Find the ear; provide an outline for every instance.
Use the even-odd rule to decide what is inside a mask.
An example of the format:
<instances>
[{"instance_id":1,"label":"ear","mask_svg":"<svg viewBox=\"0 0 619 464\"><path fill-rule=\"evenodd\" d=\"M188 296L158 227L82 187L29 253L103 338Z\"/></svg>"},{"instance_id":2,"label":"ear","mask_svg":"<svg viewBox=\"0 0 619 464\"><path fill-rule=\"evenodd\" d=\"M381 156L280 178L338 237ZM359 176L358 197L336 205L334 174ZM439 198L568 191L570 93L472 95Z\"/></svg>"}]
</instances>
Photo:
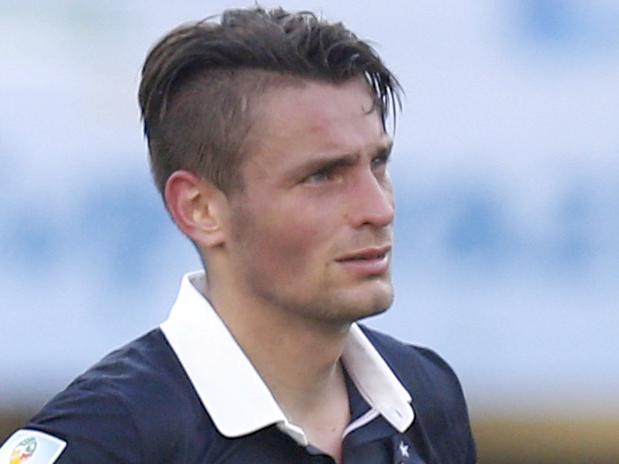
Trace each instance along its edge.
<instances>
[{"instance_id":1,"label":"ear","mask_svg":"<svg viewBox=\"0 0 619 464\"><path fill-rule=\"evenodd\" d=\"M166 204L175 222L180 229L184 233L202 248L213 248L223 244L225 236L223 228L223 210L227 201L223 192L209 182L188 171L179 170L173 173L166 182L164 193Z\"/></svg>"}]
</instances>

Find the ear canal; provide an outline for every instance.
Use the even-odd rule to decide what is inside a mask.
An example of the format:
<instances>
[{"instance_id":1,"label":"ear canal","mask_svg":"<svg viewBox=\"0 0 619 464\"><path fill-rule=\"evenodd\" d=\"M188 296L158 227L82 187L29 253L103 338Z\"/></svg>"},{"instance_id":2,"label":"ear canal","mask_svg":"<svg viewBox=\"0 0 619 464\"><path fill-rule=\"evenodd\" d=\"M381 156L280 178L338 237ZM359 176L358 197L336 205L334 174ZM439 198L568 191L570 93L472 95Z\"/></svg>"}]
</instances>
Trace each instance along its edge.
<instances>
[{"instance_id":1,"label":"ear canal","mask_svg":"<svg viewBox=\"0 0 619 464\"><path fill-rule=\"evenodd\" d=\"M201 198L195 198L192 210L192 218L195 224L199 224L202 229L208 232L216 231L219 227L218 221L216 215L214 215L213 206L209 201L201 201Z\"/></svg>"}]
</instances>

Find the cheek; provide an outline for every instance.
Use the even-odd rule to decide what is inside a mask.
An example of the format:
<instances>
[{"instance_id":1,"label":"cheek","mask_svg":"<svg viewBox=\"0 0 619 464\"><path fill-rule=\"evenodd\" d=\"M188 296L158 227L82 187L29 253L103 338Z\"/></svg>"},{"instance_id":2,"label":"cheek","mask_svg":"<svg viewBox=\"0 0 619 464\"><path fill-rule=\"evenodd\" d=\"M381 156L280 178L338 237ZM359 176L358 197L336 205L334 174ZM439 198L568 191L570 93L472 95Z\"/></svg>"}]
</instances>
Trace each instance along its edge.
<instances>
[{"instance_id":1,"label":"cheek","mask_svg":"<svg viewBox=\"0 0 619 464\"><path fill-rule=\"evenodd\" d=\"M320 267L322 262L329 258L334 237L334 231L330 230L320 216L301 211L297 208L282 209L264 214L260 221L253 221L253 225L247 230L252 235L246 238L253 242L256 255L265 261L262 265L286 272L300 271L310 265Z\"/></svg>"},{"instance_id":2,"label":"cheek","mask_svg":"<svg viewBox=\"0 0 619 464\"><path fill-rule=\"evenodd\" d=\"M231 221L233 239L231 245L232 254L241 254L240 260L255 271L260 268L267 272L275 272L280 274L303 271L307 266L314 266L322 272L322 268L337 250L335 245L342 219L335 216L342 212L332 206L338 203L325 199L308 201L295 195L285 198L279 197L272 192L267 196L255 191L247 195L244 202L235 206Z\"/></svg>"},{"instance_id":3,"label":"cheek","mask_svg":"<svg viewBox=\"0 0 619 464\"><path fill-rule=\"evenodd\" d=\"M297 265L307 260L311 260L314 255L320 255L329 245L329 240L325 228L321 227L319 222L309 221L291 214L286 214L272 219L266 224L261 236L263 245L270 250L271 256L275 259L276 257Z\"/></svg>"}]
</instances>

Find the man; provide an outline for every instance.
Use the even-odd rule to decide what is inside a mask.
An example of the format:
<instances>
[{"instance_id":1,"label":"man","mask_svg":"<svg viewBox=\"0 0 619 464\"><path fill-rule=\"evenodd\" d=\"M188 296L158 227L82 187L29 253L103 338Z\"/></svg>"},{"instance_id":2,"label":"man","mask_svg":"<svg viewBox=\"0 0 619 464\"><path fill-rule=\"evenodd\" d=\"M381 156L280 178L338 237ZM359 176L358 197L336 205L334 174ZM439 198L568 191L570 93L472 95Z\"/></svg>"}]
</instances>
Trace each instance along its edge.
<instances>
[{"instance_id":1,"label":"man","mask_svg":"<svg viewBox=\"0 0 619 464\"><path fill-rule=\"evenodd\" d=\"M371 48L340 24L330 24L308 13L299 14L253 9L225 11L220 22L206 21L180 27L163 38L146 57L139 95L154 177L173 220L199 251L207 272L186 275L168 320L155 330L106 357L57 396L2 448L0 463L353 463L475 463L475 450L461 388L452 370L435 353L403 343L356 324L357 320L385 311L393 301L390 272L394 202L387 166L392 142L384 127L387 113L399 104L399 83Z\"/></svg>"}]
</instances>

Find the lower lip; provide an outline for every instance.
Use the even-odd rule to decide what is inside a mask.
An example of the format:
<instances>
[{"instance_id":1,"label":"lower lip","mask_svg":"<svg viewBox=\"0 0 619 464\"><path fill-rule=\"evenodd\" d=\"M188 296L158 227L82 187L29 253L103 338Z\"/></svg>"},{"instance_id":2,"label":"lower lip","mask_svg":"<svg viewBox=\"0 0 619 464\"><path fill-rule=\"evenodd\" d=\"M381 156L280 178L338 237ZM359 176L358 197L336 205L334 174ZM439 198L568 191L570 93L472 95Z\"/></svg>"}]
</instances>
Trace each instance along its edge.
<instances>
[{"instance_id":1,"label":"lower lip","mask_svg":"<svg viewBox=\"0 0 619 464\"><path fill-rule=\"evenodd\" d=\"M389 268L389 255L387 254L381 258L357 260L358 259L337 261L348 270L357 274L365 276L375 276L385 274Z\"/></svg>"}]
</instances>

